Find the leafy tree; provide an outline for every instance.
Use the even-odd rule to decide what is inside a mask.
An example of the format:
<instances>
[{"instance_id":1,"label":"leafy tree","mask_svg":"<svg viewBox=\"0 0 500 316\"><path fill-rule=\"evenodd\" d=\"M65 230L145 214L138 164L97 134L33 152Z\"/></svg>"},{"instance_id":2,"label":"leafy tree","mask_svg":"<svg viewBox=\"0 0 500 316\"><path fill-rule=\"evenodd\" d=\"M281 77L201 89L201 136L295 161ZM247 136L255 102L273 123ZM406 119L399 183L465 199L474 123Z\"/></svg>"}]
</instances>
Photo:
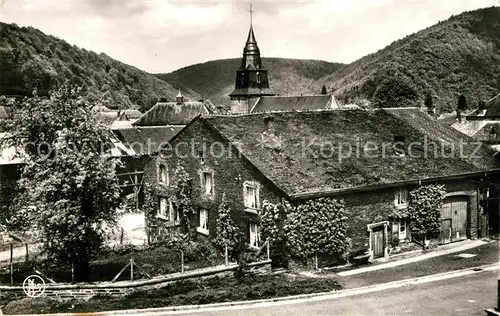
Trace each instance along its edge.
<instances>
[{"instance_id":1,"label":"leafy tree","mask_svg":"<svg viewBox=\"0 0 500 316\"><path fill-rule=\"evenodd\" d=\"M321 89L321 94L325 95L328 94L327 89L325 85L323 85Z\"/></svg>"},{"instance_id":2,"label":"leafy tree","mask_svg":"<svg viewBox=\"0 0 500 316\"><path fill-rule=\"evenodd\" d=\"M406 213L410 221L410 228L413 235L426 240L434 236L440 232L441 224L441 208L446 192L444 185L425 185L412 190L409 194L409 205Z\"/></svg>"},{"instance_id":3,"label":"leafy tree","mask_svg":"<svg viewBox=\"0 0 500 316\"><path fill-rule=\"evenodd\" d=\"M467 102L465 96L462 94L461 94L458 99L457 111L465 111L467 108Z\"/></svg>"},{"instance_id":4,"label":"leafy tree","mask_svg":"<svg viewBox=\"0 0 500 316\"><path fill-rule=\"evenodd\" d=\"M237 245L241 237L241 232L234 222L231 216L231 210L228 204L226 199L225 194L223 194L222 201L219 207L218 212L218 216L216 220L216 239L215 237L214 242L220 249L224 250L227 245L228 250L231 254Z\"/></svg>"},{"instance_id":5,"label":"leafy tree","mask_svg":"<svg viewBox=\"0 0 500 316\"><path fill-rule=\"evenodd\" d=\"M343 201L327 198L317 198L319 199L309 200L292 208L287 217L287 223L286 227L287 237L287 247L294 257L304 259L310 258L318 254L333 255L343 255L348 248L349 244L346 223L347 217Z\"/></svg>"},{"instance_id":6,"label":"leafy tree","mask_svg":"<svg viewBox=\"0 0 500 316\"><path fill-rule=\"evenodd\" d=\"M415 106L419 99L419 95L415 85L414 85L412 81L405 76L399 76L395 75L385 79L379 84L373 95L372 100L377 107L388 107L386 108Z\"/></svg>"},{"instance_id":7,"label":"leafy tree","mask_svg":"<svg viewBox=\"0 0 500 316\"><path fill-rule=\"evenodd\" d=\"M43 249L50 258L57 262L74 264L76 281L89 280L89 262L98 252L104 240L106 224L115 224L116 210L120 203L120 188L115 172L116 161L108 154L107 145L111 132L99 123L94 108L95 104L84 101L81 89L64 85L56 91L51 92L49 100L35 96L14 105L12 119L7 126L12 135L11 144L25 149L27 157L19 182L19 186L22 193L17 196L17 206L11 211L21 213L28 225L27 229L39 231L42 241Z\"/></svg>"}]
</instances>

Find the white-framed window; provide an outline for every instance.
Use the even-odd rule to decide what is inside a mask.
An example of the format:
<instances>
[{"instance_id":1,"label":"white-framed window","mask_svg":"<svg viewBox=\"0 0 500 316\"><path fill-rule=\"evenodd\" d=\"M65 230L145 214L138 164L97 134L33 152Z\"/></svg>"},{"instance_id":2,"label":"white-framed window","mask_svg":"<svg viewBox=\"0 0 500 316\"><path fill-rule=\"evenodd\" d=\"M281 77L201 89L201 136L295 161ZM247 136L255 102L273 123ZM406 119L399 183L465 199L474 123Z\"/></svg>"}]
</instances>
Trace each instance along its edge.
<instances>
[{"instance_id":1,"label":"white-framed window","mask_svg":"<svg viewBox=\"0 0 500 316\"><path fill-rule=\"evenodd\" d=\"M212 197L214 194L214 188L213 173L211 172L203 172L202 175L202 190L204 194L204 195Z\"/></svg>"},{"instance_id":2,"label":"white-framed window","mask_svg":"<svg viewBox=\"0 0 500 316\"><path fill-rule=\"evenodd\" d=\"M172 200L164 197L161 197L159 203L159 209L157 214L157 218L158 217L167 221L177 223L180 221L179 214L177 209L173 203Z\"/></svg>"},{"instance_id":3,"label":"white-framed window","mask_svg":"<svg viewBox=\"0 0 500 316\"><path fill-rule=\"evenodd\" d=\"M161 184L168 184L168 172L167 168L165 164L159 164L158 167L158 182Z\"/></svg>"},{"instance_id":4,"label":"white-framed window","mask_svg":"<svg viewBox=\"0 0 500 316\"><path fill-rule=\"evenodd\" d=\"M244 204L246 208L254 209L258 209L259 207L259 188L258 184L254 183L245 183L243 188L244 192Z\"/></svg>"},{"instance_id":5,"label":"white-framed window","mask_svg":"<svg viewBox=\"0 0 500 316\"><path fill-rule=\"evenodd\" d=\"M259 224L254 222L250 222L249 225L249 243L251 247L256 247L257 249L260 245L260 229Z\"/></svg>"},{"instance_id":6,"label":"white-framed window","mask_svg":"<svg viewBox=\"0 0 500 316\"><path fill-rule=\"evenodd\" d=\"M159 210L157 215L161 217L167 218L169 214L168 207L168 202L167 198L161 197L159 203Z\"/></svg>"},{"instance_id":7,"label":"white-framed window","mask_svg":"<svg viewBox=\"0 0 500 316\"><path fill-rule=\"evenodd\" d=\"M396 207L405 207L407 206L408 196L408 192L406 188L399 188L395 190L394 203Z\"/></svg>"},{"instance_id":8,"label":"white-framed window","mask_svg":"<svg viewBox=\"0 0 500 316\"><path fill-rule=\"evenodd\" d=\"M402 219L399 222L399 240L403 240L407 238L407 232L408 228L407 221Z\"/></svg>"},{"instance_id":9,"label":"white-framed window","mask_svg":"<svg viewBox=\"0 0 500 316\"><path fill-rule=\"evenodd\" d=\"M198 224L197 231L203 234L207 235L209 234L208 223L208 210L204 209L200 209L199 212L199 220Z\"/></svg>"},{"instance_id":10,"label":"white-framed window","mask_svg":"<svg viewBox=\"0 0 500 316\"><path fill-rule=\"evenodd\" d=\"M259 72L257 72L256 75L256 79L257 83L260 83L261 81L261 76Z\"/></svg>"}]
</instances>

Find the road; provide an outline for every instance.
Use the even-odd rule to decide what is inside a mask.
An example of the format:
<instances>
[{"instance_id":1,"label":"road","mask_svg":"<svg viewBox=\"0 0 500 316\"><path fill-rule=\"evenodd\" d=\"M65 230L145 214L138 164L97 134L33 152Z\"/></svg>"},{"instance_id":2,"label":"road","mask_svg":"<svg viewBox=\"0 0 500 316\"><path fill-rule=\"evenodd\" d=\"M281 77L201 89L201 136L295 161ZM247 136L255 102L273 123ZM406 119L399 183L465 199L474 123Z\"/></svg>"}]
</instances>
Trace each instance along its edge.
<instances>
[{"instance_id":1,"label":"road","mask_svg":"<svg viewBox=\"0 0 500 316\"><path fill-rule=\"evenodd\" d=\"M389 316L410 315L415 316L422 315L485 316L484 309L496 306L497 276L497 271L488 271L476 274L423 284L411 285L399 288L341 298L308 300L300 302L291 302L269 303L258 306L228 307L224 309L203 310L186 312L173 312L157 313L153 315L220 315L224 316L235 315L284 315L288 316L299 315L353 315L360 316L385 315Z\"/></svg>"}]
</instances>

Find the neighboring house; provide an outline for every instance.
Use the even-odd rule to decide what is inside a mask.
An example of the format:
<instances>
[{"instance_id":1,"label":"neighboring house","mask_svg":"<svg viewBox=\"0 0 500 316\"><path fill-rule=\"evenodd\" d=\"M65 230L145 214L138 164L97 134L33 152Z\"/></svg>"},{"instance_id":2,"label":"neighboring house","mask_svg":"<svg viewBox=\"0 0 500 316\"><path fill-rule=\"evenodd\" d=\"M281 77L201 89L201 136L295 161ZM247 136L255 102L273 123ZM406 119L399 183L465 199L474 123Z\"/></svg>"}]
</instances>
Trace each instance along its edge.
<instances>
[{"instance_id":1,"label":"neighboring house","mask_svg":"<svg viewBox=\"0 0 500 316\"><path fill-rule=\"evenodd\" d=\"M180 163L192 177L193 202L198 214L193 220L197 223L197 230L200 235L215 237L217 212L223 195L227 198L235 222L244 224L249 245L257 247L262 243L259 236L259 213L264 199L276 204L284 198L294 204L321 197L332 197L345 200L348 213L347 227L353 250L369 249L374 257L387 256L392 246L408 240L411 234L407 220L395 220L391 216L398 208L407 208L408 192L420 185L439 182L446 186L447 193L442 212L442 230L438 242L445 243L487 235L487 220L498 220L498 212L492 181L499 173L498 164L491 151L481 145L477 153L478 158L469 158L478 146L470 138L440 123L416 108L399 109L356 110L256 113L243 115L199 117L191 122L170 141L170 146L150 161L145 170L145 180L152 184L159 207L150 228L153 240L162 238L178 228L178 212L170 194L175 183L175 169ZM450 147L444 147L443 154L434 152L441 142L458 146L462 141L464 157L450 154ZM365 148L367 143L378 146L378 154ZM403 149L393 150L394 143L405 145Z\"/></svg>"},{"instance_id":2,"label":"neighboring house","mask_svg":"<svg viewBox=\"0 0 500 316\"><path fill-rule=\"evenodd\" d=\"M284 111L297 111L314 110L337 109L344 107L337 101L333 95L309 95L307 96L263 96L258 99L250 110L253 113L261 112Z\"/></svg>"},{"instance_id":3,"label":"neighboring house","mask_svg":"<svg viewBox=\"0 0 500 316\"><path fill-rule=\"evenodd\" d=\"M461 132L479 141L481 141L487 144L496 151L500 151L500 94L499 94L486 102L480 109L473 110L473 111L464 117L466 118L460 121L455 121L451 126Z\"/></svg>"},{"instance_id":4,"label":"neighboring house","mask_svg":"<svg viewBox=\"0 0 500 316\"><path fill-rule=\"evenodd\" d=\"M135 122L134 121L133 126L155 126L178 125L187 125L191 120L199 115L207 115L212 114L204 102L196 101L186 101L179 90L179 92L175 102L158 102Z\"/></svg>"}]
</instances>

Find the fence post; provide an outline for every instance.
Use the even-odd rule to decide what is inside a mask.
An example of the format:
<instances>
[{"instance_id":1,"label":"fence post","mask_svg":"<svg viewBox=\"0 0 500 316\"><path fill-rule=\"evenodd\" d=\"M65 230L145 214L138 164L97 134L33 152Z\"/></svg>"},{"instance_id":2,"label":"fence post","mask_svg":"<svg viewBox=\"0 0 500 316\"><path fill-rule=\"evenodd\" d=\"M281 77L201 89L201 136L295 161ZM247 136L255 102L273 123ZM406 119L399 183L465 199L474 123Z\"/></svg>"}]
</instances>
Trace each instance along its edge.
<instances>
[{"instance_id":1,"label":"fence post","mask_svg":"<svg viewBox=\"0 0 500 316\"><path fill-rule=\"evenodd\" d=\"M266 242L267 244L267 257L269 261L270 259L270 249L269 240L268 238Z\"/></svg>"},{"instance_id":2,"label":"fence post","mask_svg":"<svg viewBox=\"0 0 500 316\"><path fill-rule=\"evenodd\" d=\"M134 278L133 271L134 264L134 260L132 257L130 260L130 279L132 282Z\"/></svg>"},{"instance_id":3,"label":"fence post","mask_svg":"<svg viewBox=\"0 0 500 316\"><path fill-rule=\"evenodd\" d=\"M72 263L71 266L71 282L74 283L75 283L75 274L74 263Z\"/></svg>"},{"instance_id":4,"label":"fence post","mask_svg":"<svg viewBox=\"0 0 500 316\"><path fill-rule=\"evenodd\" d=\"M228 247L226 243L225 248L225 265L227 266L229 264L228 255Z\"/></svg>"},{"instance_id":5,"label":"fence post","mask_svg":"<svg viewBox=\"0 0 500 316\"><path fill-rule=\"evenodd\" d=\"M28 247L28 243L25 243L25 251L26 249L25 262L27 263L29 260L29 254Z\"/></svg>"},{"instance_id":6,"label":"fence post","mask_svg":"<svg viewBox=\"0 0 500 316\"><path fill-rule=\"evenodd\" d=\"M318 270L318 260L317 251L315 254L314 260L315 258L315 269Z\"/></svg>"},{"instance_id":7,"label":"fence post","mask_svg":"<svg viewBox=\"0 0 500 316\"><path fill-rule=\"evenodd\" d=\"M13 278L13 243L11 243L10 246L10 279L11 287L14 283Z\"/></svg>"},{"instance_id":8,"label":"fence post","mask_svg":"<svg viewBox=\"0 0 500 316\"><path fill-rule=\"evenodd\" d=\"M183 275L184 271L184 254L182 250L181 252L181 272Z\"/></svg>"}]
</instances>

